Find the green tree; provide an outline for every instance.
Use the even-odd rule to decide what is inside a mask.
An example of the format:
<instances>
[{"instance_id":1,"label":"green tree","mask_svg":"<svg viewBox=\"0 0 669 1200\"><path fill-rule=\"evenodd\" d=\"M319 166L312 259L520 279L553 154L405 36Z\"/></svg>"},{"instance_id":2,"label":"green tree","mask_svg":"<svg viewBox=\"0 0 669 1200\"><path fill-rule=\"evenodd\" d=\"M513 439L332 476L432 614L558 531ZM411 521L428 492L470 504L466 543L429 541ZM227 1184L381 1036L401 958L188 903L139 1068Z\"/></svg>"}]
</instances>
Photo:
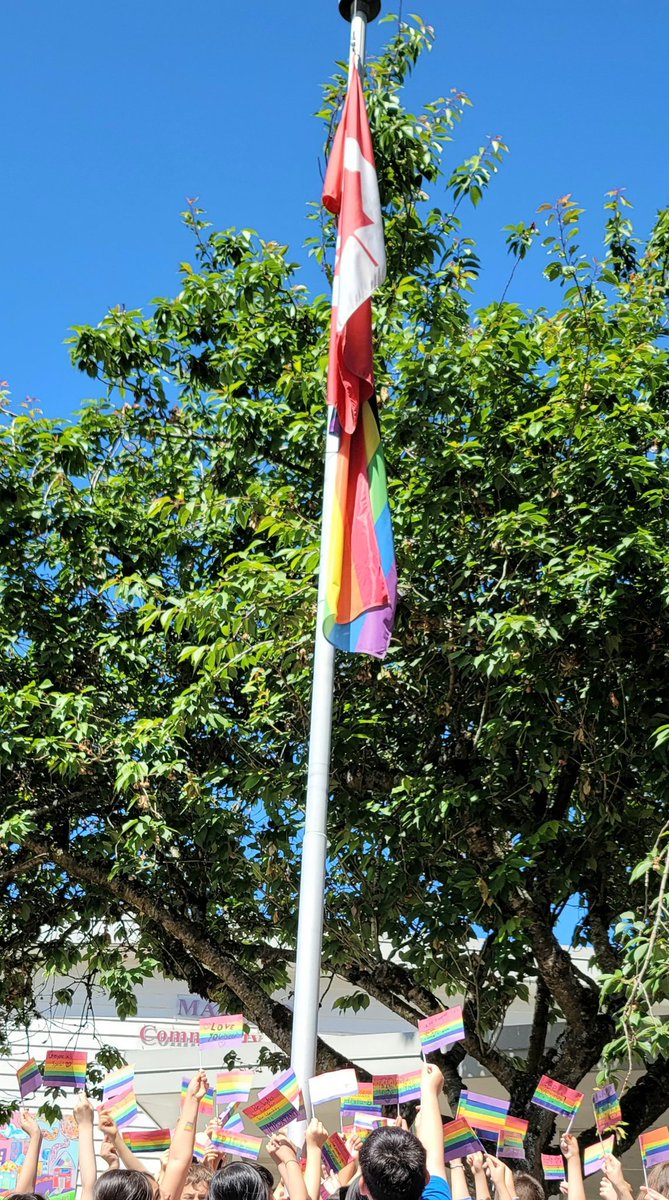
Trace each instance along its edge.
<instances>
[{"instance_id":1,"label":"green tree","mask_svg":"<svg viewBox=\"0 0 669 1200\"><path fill-rule=\"evenodd\" d=\"M351 1007L373 995L408 1021L441 1009L443 993L464 992L467 1039L441 1058L451 1099L459 1092L458 1063L467 1050L510 1091L513 1112L530 1116L531 1163L555 1135L551 1116L527 1105L542 1071L574 1086L599 1063L625 1006L628 912L644 907L644 874L631 875L668 820L666 749L653 733L669 720L669 595L666 330L669 213L661 212L646 243L634 239L624 196L607 198L604 253L593 263L578 249L578 206L567 196L544 210L546 274L561 290L557 311L530 314L506 300L474 312L471 293L478 269L476 249L460 222L464 203L479 201L506 148L496 139L442 176L444 152L467 100L455 94L411 115L401 106L401 87L432 34L418 23L399 29L369 72L368 85L388 243L389 275L375 307L379 388L400 576L396 635L386 662L338 657L324 963L349 983ZM290 1039L290 1011L275 998L292 958L315 605L329 315L327 298L308 296L284 247L242 231L213 232L193 207L194 264L182 263L182 291L144 313L112 310L97 327L77 328L71 353L96 393L71 422L13 410L7 396L0 448L1 714L0 1006L7 1024L28 1022L35 1010L34 974L41 969L105 987L123 1014L133 1012L135 983L157 969L244 1013L286 1052ZM664 1110L669 1079L665 1040L634 1045L644 1070L622 1104L631 1137ZM536 980L529 1053L522 1061L496 1045L508 1006ZM589 944L607 987L582 976L555 933L566 904L581 903L573 945ZM534 223L507 231L513 274L538 234ZM322 116L331 131L345 81L339 72L326 89ZM310 250L328 270L334 234L324 218ZM321 1070L338 1061L323 1044Z\"/></svg>"}]
</instances>

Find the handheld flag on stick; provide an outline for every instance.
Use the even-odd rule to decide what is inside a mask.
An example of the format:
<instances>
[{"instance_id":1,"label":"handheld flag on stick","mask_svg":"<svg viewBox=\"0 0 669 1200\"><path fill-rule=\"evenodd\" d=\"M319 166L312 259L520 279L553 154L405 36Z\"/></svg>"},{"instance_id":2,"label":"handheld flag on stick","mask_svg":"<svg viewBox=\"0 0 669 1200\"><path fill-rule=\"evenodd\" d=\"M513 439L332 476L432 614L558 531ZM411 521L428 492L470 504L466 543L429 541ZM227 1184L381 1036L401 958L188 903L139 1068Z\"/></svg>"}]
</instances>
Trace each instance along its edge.
<instances>
[{"instance_id":1,"label":"handheld flag on stick","mask_svg":"<svg viewBox=\"0 0 669 1200\"><path fill-rule=\"evenodd\" d=\"M407 1103L411 1101L420 1100L421 1096L421 1070L417 1069L398 1076L398 1085L399 1103Z\"/></svg>"},{"instance_id":2,"label":"handheld flag on stick","mask_svg":"<svg viewBox=\"0 0 669 1200\"><path fill-rule=\"evenodd\" d=\"M584 1149L583 1156L583 1175L586 1177L594 1173L603 1169L604 1163L604 1156L613 1152L614 1138L611 1134L611 1136Z\"/></svg>"},{"instance_id":3,"label":"handheld flag on stick","mask_svg":"<svg viewBox=\"0 0 669 1200\"><path fill-rule=\"evenodd\" d=\"M664 1126L639 1135L639 1145L644 1169L669 1160L669 1127Z\"/></svg>"},{"instance_id":4,"label":"handheld flag on stick","mask_svg":"<svg viewBox=\"0 0 669 1200\"><path fill-rule=\"evenodd\" d=\"M216 1101L226 1106L236 1103L242 1103L248 1100L254 1077L254 1070L235 1070L233 1071L219 1072L217 1076L216 1089Z\"/></svg>"},{"instance_id":5,"label":"handheld flag on stick","mask_svg":"<svg viewBox=\"0 0 669 1200\"><path fill-rule=\"evenodd\" d=\"M339 1133L334 1133L327 1139L322 1148L322 1157L329 1171L337 1173L353 1160L343 1139Z\"/></svg>"},{"instance_id":6,"label":"handheld flag on stick","mask_svg":"<svg viewBox=\"0 0 669 1200\"><path fill-rule=\"evenodd\" d=\"M104 1110L111 1116L119 1128L122 1128L134 1119L138 1112L138 1107L134 1088L121 1094L114 1096L112 1100L105 1102L103 1105Z\"/></svg>"},{"instance_id":7,"label":"handheld flag on stick","mask_svg":"<svg viewBox=\"0 0 669 1200\"><path fill-rule=\"evenodd\" d=\"M573 1117L577 1111L584 1098L584 1094L544 1075L542 1076L531 1100L535 1105L556 1113Z\"/></svg>"},{"instance_id":8,"label":"handheld flag on stick","mask_svg":"<svg viewBox=\"0 0 669 1200\"><path fill-rule=\"evenodd\" d=\"M395 1105L399 1104L398 1075L375 1075L372 1080L374 1101L376 1105Z\"/></svg>"},{"instance_id":9,"label":"handheld flag on stick","mask_svg":"<svg viewBox=\"0 0 669 1200\"><path fill-rule=\"evenodd\" d=\"M16 1073L21 1097L23 1099L35 1093L42 1085L42 1077L34 1057L30 1057L23 1065L19 1067Z\"/></svg>"},{"instance_id":10,"label":"handheld flag on stick","mask_svg":"<svg viewBox=\"0 0 669 1200\"><path fill-rule=\"evenodd\" d=\"M460 1006L455 1006L447 1010L419 1021L418 1029L423 1055L465 1039L465 1034L462 1009Z\"/></svg>"},{"instance_id":11,"label":"handheld flag on stick","mask_svg":"<svg viewBox=\"0 0 669 1200\"><path fill-rule=\"evenodd\" d=\"M352 1093L358 1086L357 1076L353 1069L343 1069L312 1077L309 1081L309 1094L312 1106L338 1099Z\"/></svg>"},{"instance_id":12,"label":"handheld flag on stick","mask_svg":"<svg viewBox=\"0 0 669 1200\"><path fill-rule=\"evenodd\" d=\"M612 1083L602 1088L593 1092L593 1106L597 1129L600 1137L604 1134L620 1125L622 1121L622 1114L619 1100L616 1089Z\"/></svg>"},{"instance_id":13,"label":"handheld flag on stick","mask_svg":"<svg viewBox=\"0 0 669 1200\"><path fill-rule=\"evenodd\" d=\"M135 1089L135 1076L134 1067L126 1065L116 1070L109 1072L103 1080L103 1098L105 1102L114 1100L128 1092L133 1092Z\"/></svg>"},{"instance_id":14,"label":"handheld flag on stick","mask_svg":"<svg viewBox=\"0 0 669 1200\"><path fill-rule=\"evenodd\" d=\"M170 1148L171 1140L171 1133L169 1129L157 1129L147 1131L129 1130L123 1134L123 1139L128 1148L137 1154L148 1153L162 1153Z\"/></svg>"},{"instance_id":15,"label":"handheld flag on stick","mask_svg":"<svg viewBox=\"0 0 669 1200\"><path fill-rule=\"evenodd\" d=\"M43 1078L44 1087L78 1088L83 1089L85 1085L87 1064L87 1055L86 1051L58 1050L49 1050L46 1054Z\"/></svg>"},{"instance_id":16,"label":"handheld flag on stick","mask_svg":"<svg viewBox=\"0 0 669 1200\"><path fill-rule=\"evenodd\" d=\"M528 1121L517 1117L507 1116L502 1130L499 1136L497 1152L498 1157L514 1159L523 1159L525 1155L524 1141L529 1125Z\"/></svg>"},{"instance_id":17,"label":"handheld flag on stick","mask_svg":"<svg viewBox=\"0 0 669 1200\"><path fill-rule=\"evenodd\" d=\"M199 1024L199 1046L213 1045L224 1043L230 1044L243 1041L243 1014L235 1015L218 1015L213 1017L201 1018Z\"/></svg>"},{"instance_id":18,"label":"handheld flag on stick","mask_svg":"<svg viewBox=\"0 0 669 1200\"><path fill-rule=\"evenodd\" d=\"M373 148L359 71L352 66L344 110L329 159L322 204L339 219L334 281L327 399L333 413L331 428L340 435L335 494L332 506L328 561L324 565L327 575L324 634L339 649L384 657L392 633L396 600L396 567L384 460L374 390L371 295L385 280L386 264L381 211Z\"/></svg>"},{"instance_id":19,"label":"handheld flag on stick","mask_svg":"<svg viewBox=\"0 0 669 1200\"><path fill-rule=\"evenodd\" d=\"M541 1162L545 1180L550 1181L561 1181L565 1179L564 1165L563 1160L561 1155L542 1154L541 1155Z\"/></svg>"},{"instance_id":20,"label":"handheld flag on stick","mask_svg":"<svg viewBox=\"0 0 669 1200\"><path fill-rule=\"evenodd\" d=\"M469 1154L484 1151L484 1147L464 1118L456 1118L443 1126L444 1141L444 1157L446 1162L453 1161L451 1159L464 1157Z\"/></svg>"},{"instance_id":21,"label":"handheld flag on stick","mask_svg":"<svg viewBox=\"0 0 669 1200\"><path fill-rule=\"evenodd\" d=\"M342 1111L346 1110L355 1112L370 1111L379 1116L381 1115L380 1107L375 1103L373 1093L373 1087L372 1083L363 1082L359 1084L357 1092L349 1095L349 1094L342 1096L340 1106Z\"/></svg>"},{"instance_id":22,"label":"handheld flag on stick","mask_svg":"<svg viewBox=\"0 0 669 1200\"><path fill-rule=\"evenodd\" d=\"M463 1090L460 1096L456 1115L465 1119L471 1127L481 1134L486 1134L497 1141L504 1128L506 1119L511 1102L465 1090Z\"/></svg>"},{"instance_id":23,"label":"handheld flag on stick","mask_svg":"<svg viewBox=\"0 0 669 1200\"><path fill-rule=\"evenodd\" d=\"M211 1141L214 1148L227 1154L251 1160L258 1160L263 1138L240 1132L222 1129L224 1130L214 1131Z\"/></svg>"}]
</instances>

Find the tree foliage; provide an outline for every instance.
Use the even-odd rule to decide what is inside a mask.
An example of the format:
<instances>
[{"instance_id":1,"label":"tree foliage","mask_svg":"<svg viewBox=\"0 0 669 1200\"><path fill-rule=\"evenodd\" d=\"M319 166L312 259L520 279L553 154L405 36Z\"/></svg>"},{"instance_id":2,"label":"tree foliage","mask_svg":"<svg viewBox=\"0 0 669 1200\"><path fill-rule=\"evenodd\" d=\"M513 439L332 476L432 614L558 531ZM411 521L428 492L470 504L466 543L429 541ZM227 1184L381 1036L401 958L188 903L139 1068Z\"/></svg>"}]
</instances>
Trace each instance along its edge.
<instances>
[{"instance_id":1,"label":"tree foliage","mask_svg":"<svg viewBox=\"0 0 669 1200\"><path fill-rule=\"evenodd\" d=\"M669 820L667 751L658 728L669 723L667 324L669 213L661 212L647 241L635 239L623 195L606 198L604 252L593 261L578 247L579 206L567 195L540 213L546 276L560 289L555 311L531 313L505 299L475 311L476 249L462 222L466 203L479 201L506 149L497 138L459 165L448 146L468 101L455 93L412 115L401 104L401 88L432 34L419 23L400 27L367 76L388 244L389 275L375 306L377 373L400 577L397 631L384 663L340 655L337 668L324 963L349 983L351 1007L372 995L409 1021L441 1008L444 993L464 992L467 1040L442 1058L451 1099L460 1087L457 1067L465 1048L510 1091L514 1112L531 1116L530 1158L551 1143L553 1120L527 1104L542 1071L574 1086L598 1064L630 999L638 940L651 935L648 877L632 874ZM308 293L285 247L243 231L214 232L195 206L184 215L194 237L193 263L183 263L180 294L155 301L149 314L112 309L98 326L76 329L71 354L95 393L70 422L6 404L0 445L1 715L0 1005L8 1024L31 1021L37 969L105 987L123 1015L133 1011L136 982L157 969L244 1013L285 1051L290 1047L290 1012L273 995L285 984L294 941L317 571L329 303ZM668 1026L633 1046L644 1069L622 1104L632 1137L666 1108ZM522 1061L496 1045L508 1006L536 979L529 1053ZM555 934L561 913L580 904L573 945L588 945L605 986L583 977ZM507 230L512 274L540 234L535 223ZM315 213L319 226L309 249L326 270L332 259L333 225ZM345 85L340 71L326 88L322 118L331 132ZM651 1001L665 995L658 968ZM323 1044L321 1069L337 1060Z\"/></svg>"}]
</instances>

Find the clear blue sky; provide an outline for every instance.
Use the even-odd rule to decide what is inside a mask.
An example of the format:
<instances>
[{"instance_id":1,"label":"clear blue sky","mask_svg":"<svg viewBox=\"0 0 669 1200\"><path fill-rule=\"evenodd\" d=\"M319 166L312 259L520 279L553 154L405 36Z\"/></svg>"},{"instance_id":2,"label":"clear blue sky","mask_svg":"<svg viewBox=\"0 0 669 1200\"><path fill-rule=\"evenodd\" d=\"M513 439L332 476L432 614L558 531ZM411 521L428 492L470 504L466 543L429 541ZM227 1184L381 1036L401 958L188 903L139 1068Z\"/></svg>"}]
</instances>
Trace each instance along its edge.
<instances>
[{"instance_id":1,"label":"clear blue sky","mask_svg":"<svg viewBox=\"0 0 669 1200\"><path fill-rule=\"evenodd\" d=\"M196 5L174 0L66 0L24 0L4 5L0 25L2 45L2 295L0 301L0 377L9 379L16 402L31 394L49 415L73 412L91 385L71 368L63 343L70 325L98 321L110 305L148 306L153 297L178 291L177 263L190 255L190 240L178 221L186 196L198 195L216 226L246 225L290 246L296 256L307 233L306 202L319 193L320 125L309 115L319 106L319 85L347 50L347 27L338 14L336 0L316 0L290 5L280 0L200 0ZM480 210L467 216L470 232L478 238L486 267L479 290L482 301L499 296L510 268L501 231L503 225L532 217L539 203L572 191L587 209L588 249L599 254L600 207L607 189L626 186L640 230L646 231L657 208L669 202L667 111L664 58L669 40L669 8L658 0L565 0L559 5L536 4L536 0L487 0L455 5L442 0L404 0L404 13L416 10L437 29L437 45L417 73L409 94L414 104L457 87L474 101L446 163L473 151L490 134L501 134L512 151ZM533 306L549 299L537 257L517 273L510 299ZM378 48L389 30L378 22L370 28L370 49ZM384 0L384 13L398 12L399 0ZM321 284L311 267L304 280Z\"/></svg>"}]
</instances>

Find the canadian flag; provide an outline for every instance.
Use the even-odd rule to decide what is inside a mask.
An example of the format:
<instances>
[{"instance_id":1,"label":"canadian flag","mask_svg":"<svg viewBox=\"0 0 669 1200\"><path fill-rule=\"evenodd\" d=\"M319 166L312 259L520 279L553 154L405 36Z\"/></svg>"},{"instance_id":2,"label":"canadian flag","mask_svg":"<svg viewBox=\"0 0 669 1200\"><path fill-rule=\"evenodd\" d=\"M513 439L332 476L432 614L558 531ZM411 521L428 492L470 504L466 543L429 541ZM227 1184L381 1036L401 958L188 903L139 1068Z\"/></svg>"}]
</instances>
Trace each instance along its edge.
<instances>
[{"instance_id":1,"label":"canadian flag","mask_svg":"<svg viewBox=\"0 0 669 1200\"><path fill-rule=\"evenodd\" d=\"M359 72L353 67L343 114L329 159L323 194L323 205L339 218L333 294L333 306L327 403L336 408L342 430L350 434L356 428L361 405L374 394L371 295L385 280L386 262L380 200L372 142Z\"/></svg>"}]
</instances>

